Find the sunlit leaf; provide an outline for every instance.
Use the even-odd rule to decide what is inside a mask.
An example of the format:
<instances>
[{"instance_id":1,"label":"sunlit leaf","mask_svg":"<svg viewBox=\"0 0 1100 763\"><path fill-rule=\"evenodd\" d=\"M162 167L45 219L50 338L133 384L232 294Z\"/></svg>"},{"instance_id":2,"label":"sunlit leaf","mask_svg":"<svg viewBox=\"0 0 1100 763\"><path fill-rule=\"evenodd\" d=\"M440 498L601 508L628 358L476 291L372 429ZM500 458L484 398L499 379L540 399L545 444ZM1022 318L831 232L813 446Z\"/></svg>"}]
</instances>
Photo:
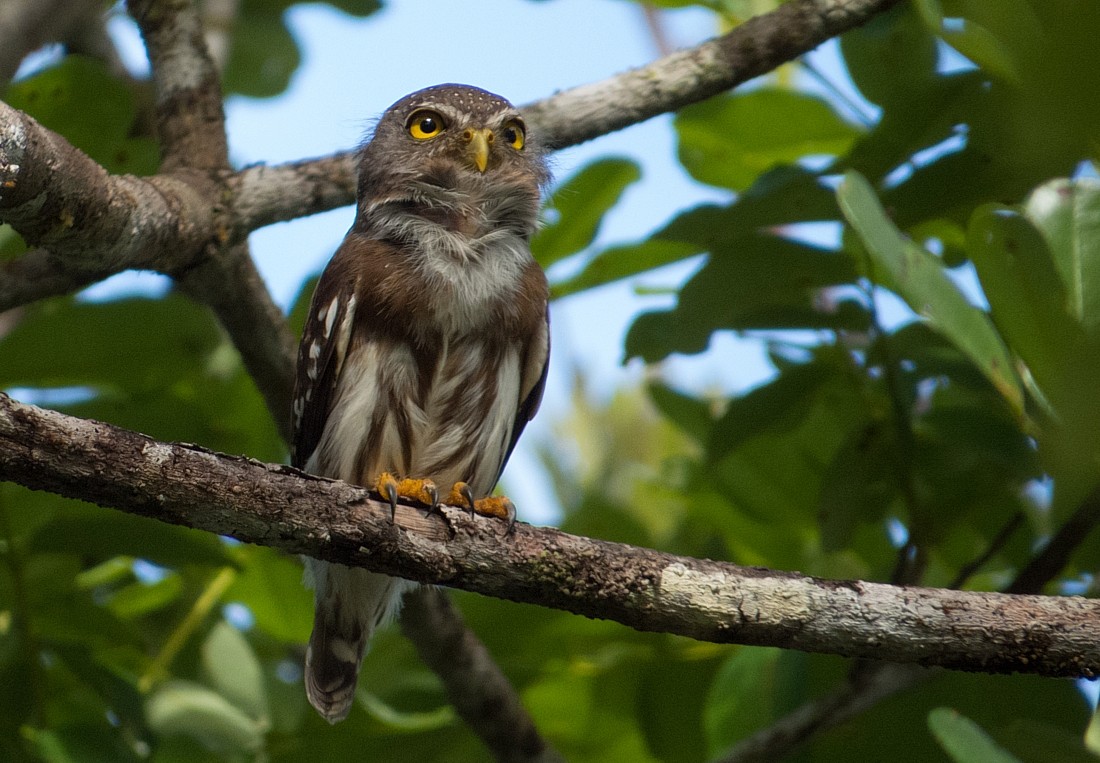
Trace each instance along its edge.
<instances>
[{"instance_id":1,"label":"sunlit leaf","mask_svg":"<svg viewBox=\"0 0 1100 763\"><path fill-rule=\"evenodd\" d=\"M1024 206L1025 215L1039 228L1053 253L1055 265L1063 283L1070 313L1092 335L1100 333L1100 181L1084 179L1076 181L1056 180L1042 186L1030 195Z\"/></svg>"},{"instance_id":2,"label":"sunlit leaf","mask_svg":"<svg viewBox=\"0 0 1100 763\"><path fill-rule=\"evenodd\" d=\"M828 103L815 97L788 90L764 88L734 95L714 98L685 108L676 116L675 125L680 139L678 156L687 169L698 181L735 190L745 190L764 172L776 166L795 162L807 156L820 155L834 156L844 154L860 131L841 118Z\"/></svg>"},{"instance_id":3,"label":"sunlit leaf","mask_svg":"<svg viewBox=\"0 0 1100 763\"><path fill-rule=\"evenodd\" d=\"M619 200L629 185L637 181L642 176L638 165L629 159L608 158L591 163L563 182L555 191L548 205L556 217L536 233L531 242L532 251L540 264L545 268L587 247L594 239L604 216Z\"/></svg>"},{"instance_id":4,"label":"sunlit leaf","mask_svg":"<svg viewBox=\"0 0 1100 763\"><path fill-rule=\"evenodd\" d=\"M867 181L857 174L849 172L838 190L838 197L845 216L861 237L876 266L886 271L910 307L956 344L986 375L1015 411L1023 412L1022 386L1005 346L986 313L968 301L934 257L903 237L887 217Z\"/></svg>"}]
</instances>

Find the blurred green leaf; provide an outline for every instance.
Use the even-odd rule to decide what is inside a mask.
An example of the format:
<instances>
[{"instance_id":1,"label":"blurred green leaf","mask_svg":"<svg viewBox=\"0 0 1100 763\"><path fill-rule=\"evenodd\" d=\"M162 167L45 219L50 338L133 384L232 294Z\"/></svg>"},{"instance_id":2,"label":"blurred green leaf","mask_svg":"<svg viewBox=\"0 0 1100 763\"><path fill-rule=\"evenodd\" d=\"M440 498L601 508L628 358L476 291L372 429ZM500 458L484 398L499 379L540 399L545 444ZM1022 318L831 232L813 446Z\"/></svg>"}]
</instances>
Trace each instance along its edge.
<instances>
[{"instance_id":1,"label":"blurred green leaf","mask_svg":"<svg viewBox=\"0 0 1100 763\"><path fill-rule=\"evenodd\" d=\"M900 6L874 17L866 24L840 38L842 52L851 78L866 99L880 105L891 105L907 93L921 92L934 77L937 59L936 40L909 6Z\"/></svg>"},{"instance_id":2,"label":"blurred green leaf","mask_svg":"<svg viewBox=\"0 0 1100 763\"><path fill-rule=\"evenodd\" d=\"M1081 179L1077 180L1054 180L1036 189L1025 202L1024 213L1043 235L1049 246L1068 301L1069 313L1094 337L1100 334L1100 180Z\"/></svg>"},{"instance_id":3,"label":"blurred green leaf","mask_svg":"<svg viewBox=\"0 0 1100 763\"><path fill-rule=\"evenodd\" d=\"M11 106L26 112L42 124L60 134L111 172L137 174L153 174L159 165L158 149L151 139L130 137L130 129L136 115L135 98L127 85L112 76L103 62L76 55L70 55L63 58L58 64L12 84L4 95L4 100Z\"/></svg>"},{"instance_id":4,"label":"blurred green leaf","mask_svg":"<svg viewBox=\"0 0 1100 763\"><path fill-rule=\"evenodd\" d=\"M940 707L930 711L928 718L928 725L938 742L956 763L1019 763L1019 760L1001 748L975 723L952 709Z\"/></svg>"},{"instance_id":5,"label":"blurred green leaf","mask_svg":"<svg viewBox=\"0 0 1100 763\"><path fill-rule=\"evenodd\" d=\"M183 585L179 575L170 574L154 583L135 582L118 590L111 595L108 606L115 615L123 619L131 619L165 607L177 600L182 592Z\"/></svg>"},{"instance_id":6,"label":"blurred green leaf","mask_svg":"<svg viewBox=\"0 0 1100 763\"><path fill-rule=\"evenodd\" d=\"M251 718L266 724L269 713L262 668L248 641L239 631L224 620L220 620L213 626L202 645L202 664L207 679L218 692Z\"/></svg>"},{"instance_id":7,"label":"blurred green leaf","mask_svg":"<svg viewBox=\"0 0 1100 763\"><path fill-rule=\"evenodd\" d=\"M1064 401L1063 384L1080 382L1067 378L1069 360L1085 347L1082 327L1072 319L1068 310L1068 290L1057 272L1051 251L1038 231L1023 217L1009 210L995 207L984 207L975 212L968 235L968 253L974 264L990 307L991 317L1008 344L1025 362L1048 395Z\"/></svg>"},{"instance_id":8,"label":"blurred green leaf","mask_svg":"<svg viewBox=\"0 0 1100 763\"><path fill-rule=\"evenodd\" d=\"M704 719L708 754L712 757L718 756L735 743L772 722L777 716L777 684L784 653L779 649L742 647L735 650L720 668L707 692Z\"/></svg>"},{"instance_id":9,"label":"blurred green leaf","mask_svg":"<svg viewBox=\"0 0 1100 763\"><path fill-rule=\"evenodd\" d=\"M747 188L764 172L779 165L793 163L807 156L844 154L859 134L859 130L839 117L830 104L815 97L789 90L764 88L742 93L714 98L683 108L674 119L679 137L679 158L684 167L700 182L739 191Z\"/></svg>"},{"instance_id":10,"label":"blurred green leaf","mask_svg":"<svg viewBox=\"0 0 1100 763\"><path fill-rule=\"evenodd\" d=\"M588 164L556 187L547 207L555 218L536 232L531 242L532 251L540 265L546 268L557 262L586 248L594 240L604 216L619 200L627 188L642 177L639 166L631 160L620 158L606 158Z\"/></svg>"},{"instance_id":11,"label":"blurred green leaf","mask_svg":"<svg viewBox=\"0 0 1100 763\"><path fill-rule=\"evenodd\" d=\"M847 300L832 302L821 293L827 287L854 281L855 270L850 259L844 254L809 246L775 236L748 234L722 242L722 248L714 248L709 259L682 289L675 309L641 314L630 328L626 341L626 357L638 356L649 362L655 362L674 352L695 353L704 350L712 332L722 329L844 328L857 331L868 328L869 316L862 306Z\"/></svg>"},{"instance_id":12,"label":"blurred green leaf","mask_svg":"<svg viewBox=\"0 0 1100 763\"><path fill-rule=\"evenodd\" d=\"M237 32L231 36L229 54L223 75L223 87L228 92L259 98L272 97L285 91L292 76L301 63L301 50L287 26L284 12L294 4L296 0L243 0L234 22ZM325 4L359 17L367 16L380 8L382 4L377 0L329 0Z\"/></svg>"},{"instance_id":13,"label":"blurred green leaf","mask_svg":"<svg viewBox=\"0 0 1100 763\"><path fill-rule=\"evenodd\" d=\"M310 633L313 619L313 594L303 585L301 563L269 548L254 546L243 546L235 550L241 572L227 591L225 598L231 601L239 601L247 607L254 617L256 626L274 638L287 643L305 643Z\"/></svg>"},{"instance_id":14,"label":"blurred green leaf","mask_svg":"<svg viewBox=\"0 0 1100 763\"><path fill-rule=\"evenodd\" d=\"M838 191L838 198L847 219L860 235L876 266L887 272L905 300L914 311L927 319L976 363L1017 413L1023 412L1023 392L1006 347L985 313L968 301L934 257L905 239L889 220L866 180L856 173L848 172Z\"/></svg>"},{"instance_id":15,"label":"blurred green leaf","mask_svg":"<svg viewBox=\"0 0 1100 763\"><path fill-rule=\"evenodd\" d=\"M35 553L58 553L79 554L83 559L102 561L115 556L141 557L165 566L191 564L222 566L233 563L221 541L211 534L134 515L97 508L83 507L82 511L70 511L40 526L29 541L28 551Z\"/></svg>"},{"instance_id":16,"label":"blurred green leaf","mask_svg":"<svg viewBox=\"0 0 1100 763\"><path fill-rule=\"evenodd\" d=\"M146 703L146 719L150 729L160 736L182 735L195 739L212 751L224 754L259 751L264 744L264 723L251 718L220 694L198 684L186 681L176 680L163 685L150 696Z\"/></svg>"},{"instance_id":17,"label":"blurred green leaf","mask_svg":"<svg viewBox=\"0 0 1100 763\"><path fill-rule=\"evenodd\" d=\"M837 451L823 476L818 508L822 531L821 543L825 551L838 551L849 546L857 524L880 522L898 492L898 447L892 433L880 423L870 423L863 427L852 431Z\"/></svg>"}]
</instances>

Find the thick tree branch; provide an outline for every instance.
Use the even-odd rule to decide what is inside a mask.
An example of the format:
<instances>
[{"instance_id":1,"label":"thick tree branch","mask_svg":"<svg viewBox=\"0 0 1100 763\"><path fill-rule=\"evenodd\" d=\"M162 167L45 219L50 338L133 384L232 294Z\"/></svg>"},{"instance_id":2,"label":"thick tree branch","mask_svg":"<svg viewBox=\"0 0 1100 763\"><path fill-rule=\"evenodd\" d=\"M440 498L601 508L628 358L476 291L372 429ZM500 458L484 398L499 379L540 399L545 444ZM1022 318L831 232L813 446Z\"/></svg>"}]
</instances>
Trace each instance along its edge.
<instances>
[{"instance_id":1,"label":"thick tree branch","mask_svg":"<svg viewBox=\"0 0 1100 763\"><path fill-rule=\"evenodd\" d=\"M389 507L361 488L239 458L218 455L194 446L160 443L137 433L24 405L0 395L0 478L166 521L353 566L616 621L640 630L668 632L714 642L767 645L867 659L988 672L1028 672L1051 676L1100 675L1099 602L1082 598L967 592L818 578L694 559L522 525L505 538L499 523L473 518L450 506L431 516L413 507L399 507L396 526L389 521Z\"/></svg>"},{"instance_id":2,"label":"thick tree branch","mask_svg":"<svg viewBox=\"0 0 1100 763\"><path fill-rule=\"evenodd\" d=\"M142 178L126 175L112 175L70 143L25 114L0 101L0 221L11 224L31 246L48 248L54 265L50 267L43 253L24 255L37 261L34 273L59 283L70 270L74 281L84 282L84 274L114 273L128 268L153 269L172 275L187 270L202 256L215 220L210 203L188 183L171 176ZM5 283L0 311L32 300L38 292L31 283L25 295Z\"/></svg>"}]
</instances>

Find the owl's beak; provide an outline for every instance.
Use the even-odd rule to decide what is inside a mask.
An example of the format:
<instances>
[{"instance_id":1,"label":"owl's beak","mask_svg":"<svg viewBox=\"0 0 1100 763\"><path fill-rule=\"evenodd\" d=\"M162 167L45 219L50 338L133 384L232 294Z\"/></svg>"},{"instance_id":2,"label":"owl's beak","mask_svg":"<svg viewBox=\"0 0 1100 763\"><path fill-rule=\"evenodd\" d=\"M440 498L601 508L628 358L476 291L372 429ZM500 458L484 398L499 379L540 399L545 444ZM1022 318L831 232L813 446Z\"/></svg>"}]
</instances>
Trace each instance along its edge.
<instances>
[{"instance_id":1,"label":"owl's beak","mask_svg":"<svg viewBox=\"0 0 1100 763\"><path fill-rule=\"evenodd\" d=\"M487 128L476 129L472 128L467 128L464 133L464 138L469 144L467 149L468 157L479 172L484 173L488 164L490 149L495 137L492 131Z\"/></svg>"}]
</instances>

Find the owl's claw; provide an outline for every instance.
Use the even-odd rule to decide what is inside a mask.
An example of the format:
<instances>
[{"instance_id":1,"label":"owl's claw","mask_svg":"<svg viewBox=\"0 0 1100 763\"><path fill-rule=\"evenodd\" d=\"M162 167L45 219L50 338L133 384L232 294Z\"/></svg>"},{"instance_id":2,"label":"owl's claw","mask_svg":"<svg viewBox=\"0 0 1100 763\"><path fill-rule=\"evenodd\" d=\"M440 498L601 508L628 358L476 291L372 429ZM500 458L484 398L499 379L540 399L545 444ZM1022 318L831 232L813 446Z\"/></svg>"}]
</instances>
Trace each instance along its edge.
<instances>
[{"instance_id":1,"label":"owl's claw","mask_svg":"<svg viewBox=\"0 0 1100 763\"><path fill-rule=\"evenodd\" d=\"M382 472L375 482L375 490L391 504L391 521L395 519L396 507L399 498L403 498L429 506L432 510L436 509L440 503L438 489L434 482L428 479L412 479L408 478L399 480L388 472Z\"/></svg>"},{"instance_id":2,"label":"owl's claw","mask_svg":"<svg viewBox=\"0 0 1100 763\"><path fill-rule=\"evenodd\" d=\"M471 516L476 512L476 503L472 489L467 483L459 481L455 483L451 491L448 502L454 505L460 505L463 501Z\"/></svg>"},{"instance_id":3,"label":"owl's claw","mask_svg":"<svg viewBox=\"0 0 1100 763\"><path fill-rule=\"evenodd\" d=\"M387 472L383 472L376 480L375 488L378 493L389 502L391 509L391 522L395 521L398 495L398 482L392 475Z\"/></svg>"},{"instance_id":4,"label":"owl's claw","mask_svg":"<svg viewBox=\"0 0 1100 763\"><path fill-rule=\"evenodd\" d=\"M516 509L514 503L505 496L493 496L475 500L472 489L466 482L456 482L445 502L457 506L463 506L472 514L479 514L498 518L507 521L506 534L512 534L516 521Z\"/></svg>"}]
</instances>

